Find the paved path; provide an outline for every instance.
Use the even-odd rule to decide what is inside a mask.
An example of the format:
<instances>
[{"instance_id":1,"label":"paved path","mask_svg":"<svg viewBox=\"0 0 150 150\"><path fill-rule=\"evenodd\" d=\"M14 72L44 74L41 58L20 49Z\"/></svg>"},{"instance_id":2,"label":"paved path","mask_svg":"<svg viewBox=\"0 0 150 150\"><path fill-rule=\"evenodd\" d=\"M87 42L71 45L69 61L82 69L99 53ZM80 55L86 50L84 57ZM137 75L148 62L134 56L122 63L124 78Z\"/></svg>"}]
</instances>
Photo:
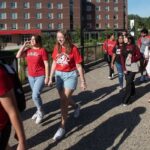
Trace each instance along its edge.
<instances>
[{"instance_id":1,"label":"paved path","mask_svg":"<svg viewBox=\"0 0 150 150\"><path fill-rule=\"evenodd\" d=\"M88 87L87 91L81 92L79 86L74 94L74 98L76 102L81 104L82 108L80 118L76 119L73 118L73 114L70 108L69 114L66 137L58 143L54 142L52 138L55 132L59 126L60 112L59 105L59 98L55 87L49 90L47 87L43 92L42 97L44 101L44 105L46 110L46 115L44 120L42 124L36 125L33 120L30 119L35 110L33 103L30 99L31 93L27 93L27 99L28 97L27 106L28 109L24 112L22 116L26 134L27 138L28 149L33 150L150 150L150 104L146 101L150 98L149 94L150 86L149 82L140 84L138 77L136 80L136 89L137 93L136 98L132 98L134 102L130 105L126 107L121 106L122 100L121 98L123 93L119 93L117 89L118 85L118 81L117 77L113 80L107 80L107 64L101 63L91 68L90 68L86 74L86 76ZM15 142L12 137L9 144L15 146Z\"/></svg>"}]
</instances>

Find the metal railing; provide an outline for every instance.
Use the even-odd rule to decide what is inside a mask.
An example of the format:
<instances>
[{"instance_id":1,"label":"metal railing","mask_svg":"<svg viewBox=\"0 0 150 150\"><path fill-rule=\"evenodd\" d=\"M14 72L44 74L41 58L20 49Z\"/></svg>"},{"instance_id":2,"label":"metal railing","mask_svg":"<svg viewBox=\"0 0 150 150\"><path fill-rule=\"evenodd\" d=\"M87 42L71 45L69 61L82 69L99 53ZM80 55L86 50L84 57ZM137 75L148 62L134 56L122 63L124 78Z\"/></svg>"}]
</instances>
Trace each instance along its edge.
<instances>
[{"instance_id":1,"label":"metal railing","mask_svg":"<svg viewBox=\"0 0 150 150\"><path fill-rule=\"evenodd\" d=\"M100 45L91 46L79 47L79 51L83 50L85 51L81 54L85 54L83 56L83 60L85 65L96 61L102 58L103 58L103 54L102 45L104 44L100 44ZM27 66L25 58L16 59L16 57L14 56L0 56L0 59L2 59L7 62L9 62L9 64L13 64L13 65L16 69L17 70L22 83L23 83L23 84L27 82ZM52 62L51 54L50 52L49 55L49 57L50 67Z\"/></svg>"}]
</instances>

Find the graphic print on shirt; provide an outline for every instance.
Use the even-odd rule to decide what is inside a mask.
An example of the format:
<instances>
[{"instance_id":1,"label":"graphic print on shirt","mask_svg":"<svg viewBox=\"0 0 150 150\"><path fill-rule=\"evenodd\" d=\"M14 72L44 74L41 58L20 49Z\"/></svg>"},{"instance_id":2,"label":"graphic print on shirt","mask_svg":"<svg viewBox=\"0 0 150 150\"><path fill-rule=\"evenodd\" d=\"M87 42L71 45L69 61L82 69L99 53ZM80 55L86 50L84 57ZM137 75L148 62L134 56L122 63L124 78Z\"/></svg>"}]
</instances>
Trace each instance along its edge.
<instances>
[{"instance_id":1,"label":"graphic print on shirt","mask_svg":"<svg viewBox=\"0 0 150 150\"><path fill-rule=\"evenodd\" d=\"M29 56L37 56L40 55L36 52L30 52L26 55Z\"/></svg>"},{"instance_id":2,"label":"graphic print on shirt","mask_svg":"<svg viewBox=\"0 0 150 150\"><path fill-rule=\"evenodd\" d=\"M116 52L117 55L120 55L121 53L121 49L117 49Z\"/></svg>"},{"instance_id":3,"label":"graphic print on shirt","mask_svg":"<svg viewBox=\"0 0 150 150\"><path fill-rule=\"evenodd\" d=\"M62 65L62 66L67 65L68 65L70 60L69 55L68 55L65 53L60 53L62 54L58 54L56 58L56 63Z\"/></svg>"}]
</instances>

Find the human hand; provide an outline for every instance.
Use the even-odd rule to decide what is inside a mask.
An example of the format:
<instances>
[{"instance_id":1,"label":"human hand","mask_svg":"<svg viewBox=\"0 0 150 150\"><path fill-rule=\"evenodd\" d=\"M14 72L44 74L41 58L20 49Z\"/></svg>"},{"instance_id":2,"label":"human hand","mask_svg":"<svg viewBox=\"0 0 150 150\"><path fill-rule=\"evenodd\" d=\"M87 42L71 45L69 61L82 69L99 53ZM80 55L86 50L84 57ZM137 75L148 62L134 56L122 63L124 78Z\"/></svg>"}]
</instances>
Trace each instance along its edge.
<instances>
[{"instance_id":1,"label":"human hand","mask_svg":"<svg viewBox=\"0 0 150 150\"><path fill-rule=\"evenodd\" d=\"M48 85L49 79L49 77L45 77L45 81L44 79L45 85Z\"/></svg>"},{"instance_id":2,"label":"human hand","mask_svg":"<svg viewBox=\"0 0 150 150\"><path fill-rule=\"evenodd\" d=\"M81 89L84 91L87 87L87 85L85 81L81 81Z\"/></svg>"},{"instance_id":3,"label":"human hand","mask_svg":"<svg viewBox=\"0 0 150 150\"><path fill-rule=\"evenodd\" d=\"M48 84L48 86L52 86L53 82L52 83L52 79L49 79Z\"/></svg>"}]
</instances>

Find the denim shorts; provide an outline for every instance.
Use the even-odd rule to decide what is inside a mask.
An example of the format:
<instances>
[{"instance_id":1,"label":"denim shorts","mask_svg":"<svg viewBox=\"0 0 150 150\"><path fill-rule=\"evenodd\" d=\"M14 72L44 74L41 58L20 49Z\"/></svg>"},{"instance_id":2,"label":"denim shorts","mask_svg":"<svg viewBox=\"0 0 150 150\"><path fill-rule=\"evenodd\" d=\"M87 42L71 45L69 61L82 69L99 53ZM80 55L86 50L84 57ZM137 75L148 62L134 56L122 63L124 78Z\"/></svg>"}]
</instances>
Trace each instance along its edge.
<instances>
[{"instance_id":1,"label":"denim shorts","mask_svg":"<svg viewBox=\"0 0 150 150\"><path fill-rule=\"evenodd\" d=\"M73 90L75 90L77 86L78 77L77 70L76 70L69 72L55 71L55 74L56 86L58 90L63 90L61 89L67 88Z\"/></svg>"}]
</instances>

